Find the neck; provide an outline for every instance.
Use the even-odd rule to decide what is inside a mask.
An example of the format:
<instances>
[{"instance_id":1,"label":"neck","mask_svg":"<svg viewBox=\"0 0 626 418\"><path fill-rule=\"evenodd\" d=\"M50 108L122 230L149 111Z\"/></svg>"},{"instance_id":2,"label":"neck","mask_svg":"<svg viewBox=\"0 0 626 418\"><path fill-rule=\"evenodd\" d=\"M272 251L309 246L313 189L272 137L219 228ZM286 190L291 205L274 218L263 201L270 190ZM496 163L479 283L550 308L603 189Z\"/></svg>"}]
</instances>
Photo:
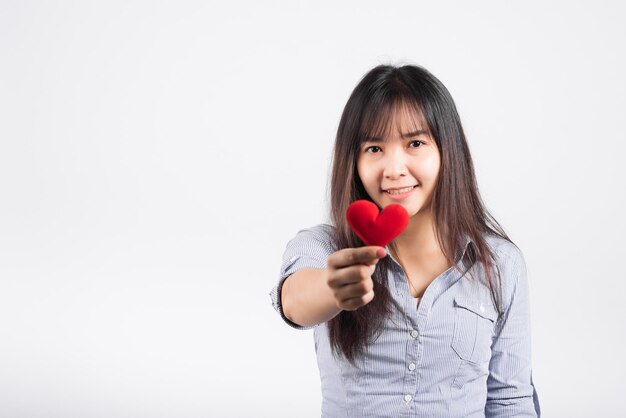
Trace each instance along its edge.
<instances>
[{"instance_id":1,"label":"neck","mask_svg":"<svg viewBox=\"0 0 626 418\"><path fill-rule=\"evenodd\" d=\"M431 211L419 212L410 218L408 226L403 231L395 240L395 244L401 254L414 254L418 255L441 254L441 249L437 243L434 228L433 216Z\"/></svg>"}]
</instances>

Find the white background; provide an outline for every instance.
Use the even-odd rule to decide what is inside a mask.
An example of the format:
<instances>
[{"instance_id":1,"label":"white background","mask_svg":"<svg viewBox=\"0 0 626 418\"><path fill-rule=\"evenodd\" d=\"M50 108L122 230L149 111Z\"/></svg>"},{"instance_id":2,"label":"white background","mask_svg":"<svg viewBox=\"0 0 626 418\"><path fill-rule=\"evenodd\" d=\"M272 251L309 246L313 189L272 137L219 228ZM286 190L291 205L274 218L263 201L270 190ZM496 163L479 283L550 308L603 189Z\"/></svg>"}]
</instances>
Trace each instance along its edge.
<instances>
[{"instance_id":1,"label":"white background","mask_svg":"<svg viewBox=\"0 0 626 418\"><path fill-rule=\"evenodd\" d=\"M484 202L526 256L531 290L533 374L545 417L617 417L626 414L623 397L626 350L624 245L625 220L626 12L622 1L445 2L251 2L28 2L0 1L0 417L319 417L321 394L312 331L297 331L284 324L272 307L268 293L277 280L285 244L301 229L327 221L327 181L334 138L343 106L359 78L380 63L423 65L449 87L465 127Z\"/></svg>"}]
</instances>

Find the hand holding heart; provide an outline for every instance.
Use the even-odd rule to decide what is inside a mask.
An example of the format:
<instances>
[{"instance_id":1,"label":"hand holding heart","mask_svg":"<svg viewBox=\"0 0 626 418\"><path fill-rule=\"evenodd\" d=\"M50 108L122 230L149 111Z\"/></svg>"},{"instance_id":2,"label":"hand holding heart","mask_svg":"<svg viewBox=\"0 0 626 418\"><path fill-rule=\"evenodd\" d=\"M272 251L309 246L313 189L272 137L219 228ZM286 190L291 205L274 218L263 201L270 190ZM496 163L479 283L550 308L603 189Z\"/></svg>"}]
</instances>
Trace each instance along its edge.
<instances>
[{"instance_id":1,"label":"hand holding heart","mask_svg":"<svg viewBox=\"0 0 626 418\"><path fill-rule=\"evenodd\" d=\"M356 248L343 248L327 257L326 281L332 292L337 306L343 310L353 311L370 302L374 297L372 274L373 274L378 260L386 255L385 249L375 246Z\"/></svg>"},{"instance_id":2,"label":"hand holding heart","mask_svg":"<svg viewBox=\"0 0 626 418\"><path fill-rule=\"evenodd\" d=\"M378 260L387 255L383 247L401 233L408 224L408 214L402 205L395 204L389 205L380 212L375 204L366 200L359 200L352 203L348 209L346 215L348 223L353 230L368 246L357 248L345 248L330 255L327 259L327 283L332 291L337 305L340 309L352 311L370 302L374 299L373 282L372 277Z\"/></svg>"}]
</instances>

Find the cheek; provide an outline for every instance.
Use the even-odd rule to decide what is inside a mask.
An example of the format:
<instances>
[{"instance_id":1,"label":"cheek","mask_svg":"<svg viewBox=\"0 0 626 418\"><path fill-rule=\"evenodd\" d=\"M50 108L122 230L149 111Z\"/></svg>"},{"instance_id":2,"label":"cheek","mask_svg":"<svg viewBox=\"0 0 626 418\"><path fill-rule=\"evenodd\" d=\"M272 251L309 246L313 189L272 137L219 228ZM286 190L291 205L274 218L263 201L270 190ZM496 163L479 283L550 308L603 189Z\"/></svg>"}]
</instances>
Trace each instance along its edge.
<instances>
[{"instance_id":1,"label":"cheek","mask_svg":"<svg viewBox=\"0 0 626 418\"><path fill-rule=\"evenodd\" d=\"M370 181L371 171L366 166L366 165L358 161L357 164L357 174L363 185L367 188Z\"/></svg>"},{"instance_id":2,"label":"cheek","mask_svg":"<svg viewBox=\"0 0 626 418\"><path fill-rule=\"evenodd\" d=\"M420 161L417 168L420 175L425 178L435 179L438 174L440 166L440 162L438 156L434 155L426 157Z\"/></svg>"}]
</instances>

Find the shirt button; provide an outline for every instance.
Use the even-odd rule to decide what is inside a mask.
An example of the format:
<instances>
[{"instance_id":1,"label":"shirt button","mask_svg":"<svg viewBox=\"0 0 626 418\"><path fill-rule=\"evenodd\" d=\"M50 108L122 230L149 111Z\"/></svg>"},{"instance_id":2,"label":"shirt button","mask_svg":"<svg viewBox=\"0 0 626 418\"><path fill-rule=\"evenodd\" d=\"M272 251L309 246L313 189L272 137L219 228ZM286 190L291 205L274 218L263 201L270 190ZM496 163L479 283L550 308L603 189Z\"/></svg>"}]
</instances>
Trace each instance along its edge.
<instances>
[{"instance_id":1,"label":"shirt button","mask_svg":"<svg viewBox=\"0 0 626 418\"><path fill-rule=\"evenodd\" d=\"M411 331L411 335L413 338L417 338L418 336L418 332L417 330L413 330Z\"/></svg>"},{"instance_id":2,"label":"shirt button","mask_svg":"<svg viewBox=\"0 0 626 418\"><path fill-rule=\"evenodd\" d=\"M415 363L410 363L408 366L408 367L410 371L414 371L416 367Z\"/></svg>"},{"instance_id":3,"label":"shirt button","mask_svg":"<svg viewBox=\"0 0 626 418\"><path fill-rule=\"evenodd\" d=\"M411 401L412 397L410 394L406 394L404 397L405 402L407 402L407 403Z\"/></svg>"}]
</instances>

